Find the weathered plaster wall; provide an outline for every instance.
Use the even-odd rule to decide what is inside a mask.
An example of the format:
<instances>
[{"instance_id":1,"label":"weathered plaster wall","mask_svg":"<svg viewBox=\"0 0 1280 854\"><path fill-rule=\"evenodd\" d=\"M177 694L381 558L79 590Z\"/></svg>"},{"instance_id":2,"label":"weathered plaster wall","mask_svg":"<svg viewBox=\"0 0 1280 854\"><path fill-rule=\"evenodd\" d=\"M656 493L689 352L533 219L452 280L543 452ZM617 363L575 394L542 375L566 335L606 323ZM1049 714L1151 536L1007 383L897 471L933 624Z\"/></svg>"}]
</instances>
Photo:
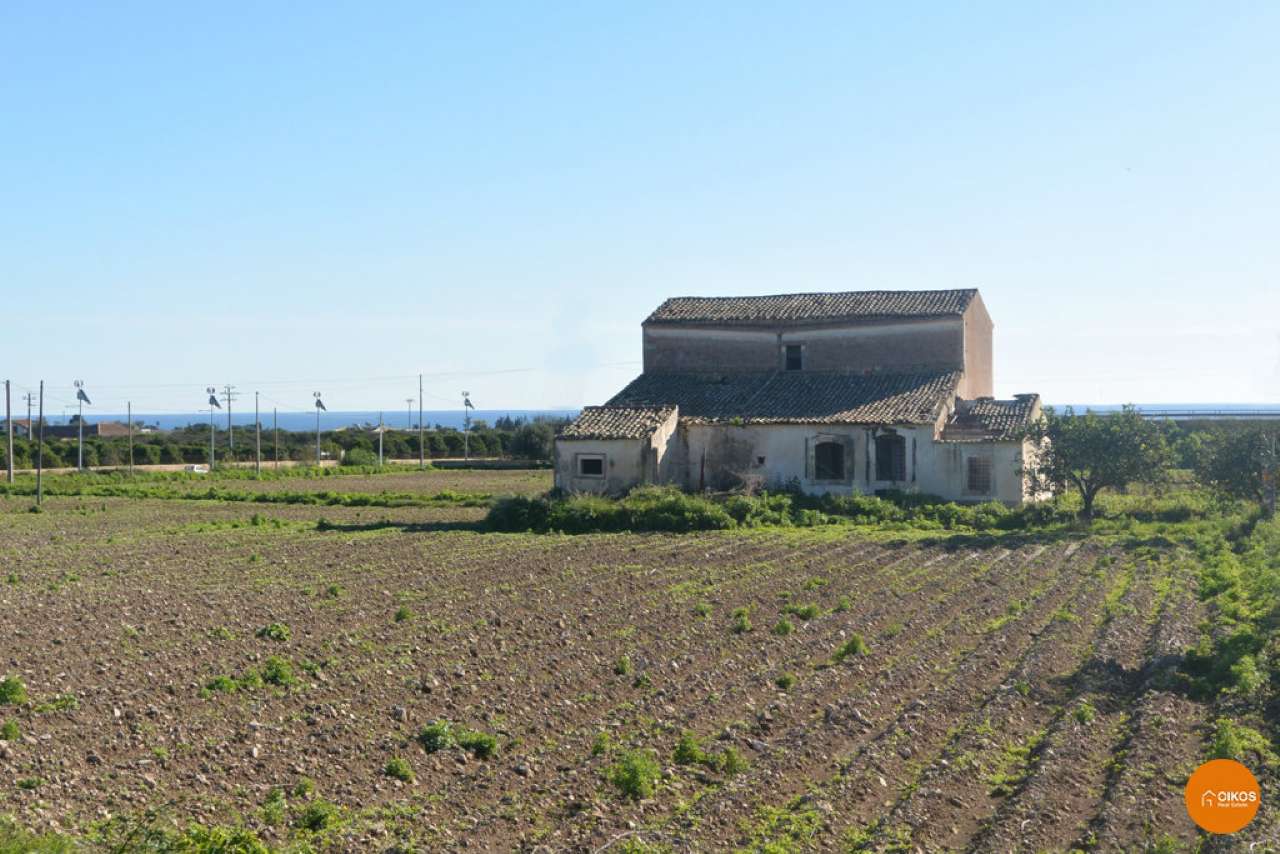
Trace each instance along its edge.
<instances>
[{"instance_id":1,"label":"weathered plaster wall","mask_svg":"<svg viewBox=\"0 0 1280 854\"><path fill-rule=\"evenodd\" d=\"M683 473L675 468L682 458L678 438L678 411L673 411L669 418L647 439L596 440L578 439L557 439L555 444L554 485L567 491L609 494L620 494L641 483L663 483L678 482ZM577 457L584 454L601 454L605 456L605 477L584 477L578 475Z\"/></svg>"},{"instance_id":2,"label":"weathered plaster wall","mask_svg":"<svg viewBox=\"0 0 1280 854\"><path fill-rule=\"evenodd\" d=\"M555 442L554 482L556 486L571 492L614 494L622 493L644 480L646 441L638 439L606 440L562 439ZM581 477L577 475L577 457L582 454L605 454L604 477Z\"/></svg>"},{"instance_id":3,"label":"weathered plaster wall","mask_svg":"<svg viewBox=\"0 0 1280 854\"><path fill-rule=\"evenodd\" d=\"M960 397L967 399L993 395L993 335L994 325L979 294L975 296L963 316L964 354L964 375L957 392Z\"/></svg>"},{"instance_id":4,"label":"weathered plaster wall","mask_svg":"<svg viewBox=\"0 0 1280 854\"><path fill-rule=\"evenodd\" d=\"M770 371L783 369L786 344L802 345L805 369L823 371L905 370L917 369L962 369L966 362L965 318L941 318L914 321L870 322L853 325L817 325L805 328L722 328L646 325L643 329L644 371L649 372L713 372ZM975 321L975 331L981 332L980 323ZM987 341L988 363L990 347Z\"/></svg>"}]
</instances>

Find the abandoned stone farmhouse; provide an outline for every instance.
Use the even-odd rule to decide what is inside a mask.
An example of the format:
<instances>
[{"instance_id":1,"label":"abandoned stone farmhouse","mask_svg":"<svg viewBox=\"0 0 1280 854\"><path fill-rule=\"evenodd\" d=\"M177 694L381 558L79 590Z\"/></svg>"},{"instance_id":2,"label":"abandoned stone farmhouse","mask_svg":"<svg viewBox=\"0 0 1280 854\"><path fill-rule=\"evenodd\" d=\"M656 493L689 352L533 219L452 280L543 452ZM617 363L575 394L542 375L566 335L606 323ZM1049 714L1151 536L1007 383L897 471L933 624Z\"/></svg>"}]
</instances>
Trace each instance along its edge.
<instances>
[{"instance_id":1,"label":"abandoned stone farmhouse","mask_svg":"<svg viewBox=\"0 0 1280 854\"><path fill-rule=\"evenodd\" d=\"M556 439L555 485L573 492L622 493L639 484L673 484L690 490L727 489L746 482L767 488L792 487L811 493L872 493L889 489L925 493L959 501L1000 501L1014 506L1031 498L1022 468L1033 447L1019 439L1020 431L1041 413L1038 394L1021 394L1010 400L993 400L992 322L977 290L875 291L714 298L680 297L668 299L643 322L643 373L602 406L589 406Z\"/></svg>"}]
</instances>

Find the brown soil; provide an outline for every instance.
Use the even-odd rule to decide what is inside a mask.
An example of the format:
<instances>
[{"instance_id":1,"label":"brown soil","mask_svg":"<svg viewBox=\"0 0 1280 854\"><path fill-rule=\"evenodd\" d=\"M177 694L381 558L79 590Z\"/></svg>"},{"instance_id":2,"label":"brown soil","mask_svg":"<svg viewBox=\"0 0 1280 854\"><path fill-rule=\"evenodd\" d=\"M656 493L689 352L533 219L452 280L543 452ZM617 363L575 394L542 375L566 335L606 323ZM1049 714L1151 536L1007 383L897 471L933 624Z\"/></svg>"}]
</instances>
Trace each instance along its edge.
<instances>
[{"instance_id":1,"label":"brown soil","mask_svg":"<svg viewBox=\"0 0 1280 854\"><path fill-rule=\"evenodd\" d=\"M1180 773L1200 755L1205 711L1177 691L1169 675L1197 622L1189 577L1171 561L1149 561L1092 543L1021 543L949 549L944 544L874 541L842 528L664 535L484 535L450 527L480 518L483 508L356 508L55 497L41 514L26 513L29 499L0 499L0 555L9 583L0 584L0 671L21 677L31 700L0 712L20 725L23 738L0 746L0 809L30 826L79 831L108 815L137 815L152 806L185 823L244 820L275 844L302 833L287 826L308 798L291 794L285 824L269 825L260 807L272 789L314 780L315 794L341 807L344 821L312 841L321 849L379 851L410 842L428 850L594 850L620 839L697 851L778 844L777 850L1066 850L1094 838L1107 850L1142 849L1157 831L1187 842L1195 837L1181 804ZM495 734L498 754L487 760L456 750L428 754L413 737L435 718ZM654 795L640 803L624 799L606 776L626 749L654 749L663 771ZM270 655L291 661L299 684L209 693L210 679L263 669ZM713 755L733 746L747 762L738 773L673 763L672 749L687 730ZM382 773L394 755L410 761L416 780L404 783ZM869 649L836 662L832 654L857 633ZM335 488L327 479L267 481L259 486ZM273 622L289 626L287 641L256 636ZM513 473L436 472L441 477L478 474L512 484ZM750 631L732 630L737 608L749 608ZM432 486L430 490L514 492L475 486ZM1095 714L1085 723L1074 714L1087 700ZM785 615L793 631L771 631Z\"/></svg>"}]
</instances>

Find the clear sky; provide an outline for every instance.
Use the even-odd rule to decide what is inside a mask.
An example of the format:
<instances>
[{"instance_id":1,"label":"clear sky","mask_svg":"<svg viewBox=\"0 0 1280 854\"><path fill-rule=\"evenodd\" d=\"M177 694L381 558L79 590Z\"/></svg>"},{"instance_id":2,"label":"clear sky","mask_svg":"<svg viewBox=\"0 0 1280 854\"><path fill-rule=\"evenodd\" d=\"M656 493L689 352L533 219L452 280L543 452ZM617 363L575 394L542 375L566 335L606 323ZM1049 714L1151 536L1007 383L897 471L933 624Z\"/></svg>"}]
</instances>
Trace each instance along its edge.
<instances>
[{"instance_id":1,"label":"clear sky","mask_svg":"<svg viewBox=\"0 0 1280 854\"><path fill-rule=\"evenodd\" d=\"M664 297L854 289L980 287L996 323L996 394L1039 390L1049 402L1280 402L1280 3L452 3L6 3L0 4L0 373L23 391L44 377L55 406L82 377L102 412L133 399L136 412L196 409L206 385L232 382L303 410L318 387L332 409L401 408L427 372L427 408L447 407L465 387L481 408L534 408L602 402L640 370L640 322Z\"/></svg>"}]
</instances>

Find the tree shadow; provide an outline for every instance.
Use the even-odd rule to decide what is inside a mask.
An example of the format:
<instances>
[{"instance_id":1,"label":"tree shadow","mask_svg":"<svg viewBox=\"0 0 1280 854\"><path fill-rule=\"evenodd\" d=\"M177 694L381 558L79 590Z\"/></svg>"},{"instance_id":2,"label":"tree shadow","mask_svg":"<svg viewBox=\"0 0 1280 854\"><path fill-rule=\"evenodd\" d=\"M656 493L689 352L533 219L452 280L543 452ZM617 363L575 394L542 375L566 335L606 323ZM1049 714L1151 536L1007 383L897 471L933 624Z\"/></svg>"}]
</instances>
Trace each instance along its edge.
<instances>
[{"instance_id":1,"label":"tree shadow","mask_svg":"<svg viewBox=\"0 0 1280 854\"><path fill-rule=\"evenodd\" d=\"M467 531L477 533L484 533L488 530L481 521L401 522L389 520L361 523L343 523L322 520L316 524L316 530L322 532L345 533L356 533L395 529L405 533L428 533L458 531Z\"/></svg>"}]
</instances>

